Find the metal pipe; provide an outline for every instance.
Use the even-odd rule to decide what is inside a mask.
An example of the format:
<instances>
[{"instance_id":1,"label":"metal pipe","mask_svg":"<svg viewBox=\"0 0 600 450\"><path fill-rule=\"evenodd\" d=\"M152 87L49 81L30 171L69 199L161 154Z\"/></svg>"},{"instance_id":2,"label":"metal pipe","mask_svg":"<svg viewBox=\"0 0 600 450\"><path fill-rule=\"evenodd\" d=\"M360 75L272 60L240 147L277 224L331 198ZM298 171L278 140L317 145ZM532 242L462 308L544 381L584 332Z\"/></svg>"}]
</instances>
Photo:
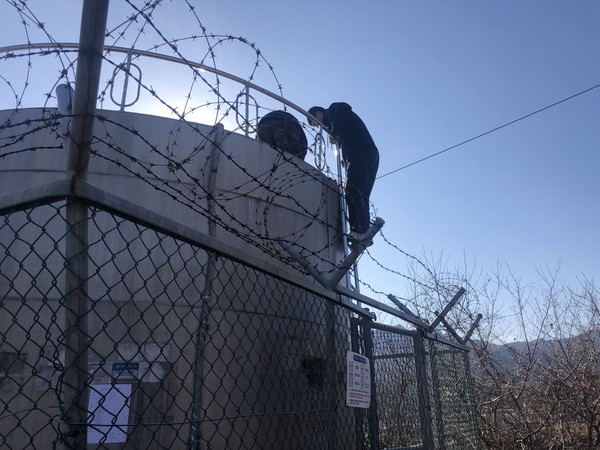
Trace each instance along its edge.
<instances>
[{"instance_id":1,"label":"metal pipe","mask_svg":"<svg viewBox=\"0 0 600 450\"><path fill-rule=\"evenodd\" d=\"M278 240L277 243L286 251L298 262L299 262L306 271L316 280L324 287L328 287L329 283L316 268L309 263L306 259L302 257L298 251L289 243L282 240Z\"/></svg>"},{"instance_id":2,"label":"metal pipe","mask_svg":"<svg viewBox=\"0 0 600 450\"><path fill-rule=\"evenodd\" d=\"M369 360L370 370L371 395L370 404L367 411L368 417L370 450L380 450L379 427L378 408L377 393L374 351L371 322L367 317L363 322L364 326L364 333L365 355Z\"/></svg>"},{"instance_id":3,"label":"metal pipe","mask_svg":"<svg viewBox=\"0 0 600 450\"><path fill-rule=\"evenodd\" d=\"M354 416L355 442L355 446L356 450L363 450L365 449L364 419L364 413L363 408L353 408ZM361 353L359 334L359 327L362 323L362 320L352 317L350 319L351 349L354 353Z\"/></svg>"},{"instance_id":4,"label":"metal pipe","mask_svg":"<svg viewBox=\"0 0 600 450\"><path fill-rule=\"evenodd\" d=\"M460 337L449 322L444 318L443 319L442 317L441 322L445 327L447 331L457 342L462 343L462 339ZM439 314L439 312L435 310L434 314Z\"/></svg>"},{"instance_id":5,"label":"metal pipe","mask_svg":"<svg viewBox=\"0 0 600 450\"><path fill-rule=\"evenodd\" d=\"M245 136L249 136L249 98L250 100L249 89L250 89L248 84L246 84L245 89Z\"/></svg>"},{"instance_id":6,"label":"metal pipe","mask_svg":"<svg viewBox=\"0 0 600 450\"><path fill-rule=\"evenodd\" d=\"M184 59L158 53L147 51L116 46L104 46L104 51L108 52L110 51L133 54L175 63L188 66L226 78L253 89L286 105L305 116L308 116L308 112L292 102L277 94L271 92L255 84L227 72L208 66ZM0 53L8 53L21 50L44 49L78 49L80 44L72 43L32 43L28 44L0 47Z\"/></svg>"},{"instance_id":7,"label":"metal pipe","mask_svg":"<svg viewBox=\"0 0 600 450\"><path fill-rule=\"evenodd\" d=\"M460 342L465 345L469 340L474 331L477 327L480 321L483 317L484 316L480 313L479 313L476 318L475 320L464 337Z\"/></svg>"},{"instance_id":8,"label":"metal pipe","mask_svg":"<svg viewBox=\"0 0 600 450\"><path fill-rule=\"evenodd\" d=\"M419 415L422 443L423 448L428 449L433 448L432 416L431 415L431 404L427 371L427 358L423 331L418 330L413 339L414 348L417 390Z\"/></svg>"},{"instance_id":9,"label":"metal pipe","mask_svg":"<svg viewBox=\"0 0 600 450\"><path fill-rule=\"evenodd\" d=\"M89 307L89 299L87 290L88 268L87 248L88 244L88 215L87 204L75 196L72 188L66 204L66 254L65 297L64 301L65 317L63 343L65 347L65 363L62 385L63 422L67 427L62 434L63 443L68 448L87 448L87 430L89 387L88 355L89 341L88 323ZM103 46L107 20L109 0L85 0L82 9L79 50L77 64L75 88L72 107L71 131L69 137L69 147L67 175L72 187L76 180L86 178L93 130L103 53Z\"/></svg>"},{"instance_id":10,"label":"metal pipe","mask_svg":"<svg viewBox=\"0 0 600 450\"><path fill-rule=\"evenodd\" d=\"M436 449L442 450L446 450L445 424L443 414L444 414L444 410L442 402L442 396L440 384L440 375L437 363L439 359L437 347L432 341L428 341L429 350L430 374L431 386L432 390L431 395L430 402L432 402L431 409L434 413L432 419L432 429L434 425L433 421L435 421L435 434L437 441L437 445Z\"/></svg>"},{"instance_id":11,"label":"metal pipe","mask_svg":"<svg viewBox=\"0 0 600 450\"><path fill-rule=\"evenodd\" d=\"M457 303L461 296L465 293L465 289L461 287L459 290L432 323L429 328L429 331L433 332L437 326L445 317L452 307Z\"/></svg>"},{"instance_id":12,"label":"metal pipe","mask_svg":"<svg viewBox=\"0 0 600 450\"><path fill-rule=\"evenodd\" d=\"M334 289L344 276L348 277L348 271L353 265L356 271L356 262L359 257L372 239L385 223L381 218L377 217L374 223L370 227L364 235L364 243L358 243L346 257L338 267L336 271L328 282L328 287ZM358 294L360 289L355 289ZM360 303L358 303L359 307Z\"/></svg>"},{"instance_id":13,"label":"metal pipe","mask_svg":"<svg viewBox=\"0 0 600 450\"><path fill-rule=\"evenodd\" d=\"M338 432L336 418L336 412L338 409L338 388L336 376L337 347L336 330L336 317L334 304L331 302L326 302L325 307L325 352L324 356L325 362L325 408L326 450L333 450L337 448L337 436Z\"/></svg>"},{"instance_id":14,"label":"metal pipe","mask_svg":"<svg viewBox=\"0 0 600 450\"><path fill-rule=\"evenodd\" d=\"M388 299L390 299L399 309L401 311L405 314L410 316L414 318L413 324L421 323L420 328L425 329L423 330L428 330L429 325L424 322L415 314L407 307L395 297L391 294L388 294Z\"/></svg>"},{"instance_id":15,"label":"metal pipe","mask_svg":"<svg viewBox=\"0 0 600 450\"><path fill-rule=\"evenodd\" d=\"M336 143L334 145L337 168L339 198L340 200L339 208L340 212L342 234L342 238L344 251L344 255L348 257L348 240L347 236L348 232L348 228L346 220L345 221L347 207L344 194L344 180L342 174L342 168L341 152ZM348 273L346 276L346 286L351 288L351 279ZM322 126L321 130L326 130Z\"/></svg>"},{"instance_id":16,"label":"metal pipe","mask_svg":"<svg viewBox=\"0 0 600 450\"><path fill-rule=\"evenodd\" d=\"M79 47L76 73L75 90L72 108L73 114L69 144L68 169L68 177L74 175L82 179L86 179L94 123L103 55L103 48L107 17L109 0L85 0L83 5Z\"/></svg>"},{"instance_id":17,"label":"metal pipe","mask_svg":"<svg viewBox=\"0 0 600 450\"><path fill-rule=\"evenodd\" d=\"M127 56L127 60L125 74L121 104L120 110L123 111L125 110L125 106L127 97L128 85L130 74L131 62L132 58L131 51Z\"/></svg>"},{"instance_id":18,"label":"metal pipe","mask_svg":"<svg viewBox=\"0 0 600 450\"><path fill-rule=\"evenodd\" d=\"M202 396L204 385L204 355L208 330L208 322L211 312L210 301L213 290L213 284L217 274L216 268L217 260L217 253L210 251L207 255L205 275L205 285L201 295L200 316L198 322L198 328L195 334L195 355L193 364L194 380L192 396L190 432L187 446L188 450L195 450L200 448L202 421L203 417ZM213 127L210 137L211 141L211 149L208 178L206 183L208 215L208 231L210 237L216 238L217 229L213 214L215 214L215 205L214 194L216 186L216 177L221 150L220 145L224 139L224 129L222 124L218 124Z\"/></svg>"}]
</instances>

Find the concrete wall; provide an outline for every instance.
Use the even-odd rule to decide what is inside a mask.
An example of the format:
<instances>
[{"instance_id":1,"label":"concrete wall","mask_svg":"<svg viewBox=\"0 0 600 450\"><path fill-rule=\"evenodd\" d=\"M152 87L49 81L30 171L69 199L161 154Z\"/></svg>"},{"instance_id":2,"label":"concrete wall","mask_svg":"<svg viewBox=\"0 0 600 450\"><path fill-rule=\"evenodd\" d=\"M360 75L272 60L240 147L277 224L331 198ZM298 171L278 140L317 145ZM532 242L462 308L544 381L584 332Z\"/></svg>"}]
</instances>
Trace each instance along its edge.
<instances>
[{"instance_id":1,"label":"concrete wall","mask_svg":"<svg viewBox=\"0 0 600 450\"><path fill-rule=\"evenodd\" d=\"M201 440L210 439L212 449L255 441L255 448L281 448L287 429L309 434L337 421L350 424L345 417L327 418L315 414L281 415L284 411L344 408L343 390L309 373L327 369L335 379L344 379L339 363L349 343L345 330L336 331L335 323L345 319L319 298L225 259L214 259L190 245L99 210L89 217L90 368L92 383L114 382L113 363L137 363L137 374L125 382L134 386L129 420L148 423L164 422L153 439L147 428L130 428L129 436L142 446L175 442L171 448L185 448L193 403L198 402L206 420L199 431ZM212 127L138 114L105 111L96 125L88 182L108 192L202 232L270 264L281 263L269 253L278 250L277 239L294 242L317 267L328 271L342 258L337 191L334 182L303 161L282 154L257 141ZM5 255L0 257L0 352L8 358L19 357L24 363L14 364L0 399L0 409L12 411L33 410L24 416L10 416L0 419L0 432L13 447L34 434L36 442L51 442L56 431L60 380L63 369L64 274L65 234L64 200L55 204L34 209L31 213L7 212L0 233ZM54 111L30 110L0 112L0 123L21 124L0 128L1 154L13 153L0 160L0 195L65 178L66 156L60 122L42 120ZM297 266L281 264L281 274L301 274ZM296 437L285 448L305 448L303 439ZM253 417L217 422L214 418L237 415ZM263 437L276 430L283 434L276 439ZM313 442L320 448L324 442L313 433Z\"/></svg>"}]
</instances>

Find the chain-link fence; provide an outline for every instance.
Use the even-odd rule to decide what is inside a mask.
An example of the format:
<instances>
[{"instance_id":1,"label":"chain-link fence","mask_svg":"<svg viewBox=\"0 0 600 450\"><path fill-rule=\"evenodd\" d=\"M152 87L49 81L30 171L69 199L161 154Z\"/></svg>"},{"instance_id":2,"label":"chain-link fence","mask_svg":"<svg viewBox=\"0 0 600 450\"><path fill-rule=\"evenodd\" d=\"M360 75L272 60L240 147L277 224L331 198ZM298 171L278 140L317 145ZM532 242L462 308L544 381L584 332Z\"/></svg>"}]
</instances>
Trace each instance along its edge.
<instances>
[{"instance_id":1,"label":"chain-link fence","mask_svg":"<svg viewBox=\"0 0 600 450\"><path fill-rule=\"evenodd\" d=\"M424 339L416 332L375 324L369 315L316 292L243 263L233 256L205 248L187 237L89 201L84 202L86 223L72 223L68 209L83 199L63 198L13 206L1 211L0 232L0 445L7 449L71 447L88 448L204 449L281 448L478 448L476 419L466 351ZM350 349L370 357L374 383L370 409L346 407L346 355ZM74 229L85 224L87 239L80 254L69 248ZM74 260L86 260L86 276L73 286Z\"/></svg>"},{"instance_id":2,"label":"chain-link fence","mask_svg":"<svg viewBox=\"0 0 600 450\"><path fill-rule=\"evenodd\" d=\"M341 162L336 158L337 184L323 154L323 134L314 138L315 167L250 138L260 110L249 90L267 95L261 111L290 107L305 116L305 112L288 101L251 83L263 58L252 43L256 65L246 81L181 53L188 44L198 56L196 38L167 40L157 25L154 8L161 2L148 3L114 28L114 42L122 47L102 45L108 2L86 2L80 45L28 45L5 49L4 64L31 66L34 59L56 54L61 76L51 83L59 109L47 107L48 93L43 108L21 109L24 94L16 94L16 109L2 111L0 226L0 447L10 449L322 449L479 448L466 349L428 333L418 319L416 332L377 324L375 311L402 318L400 311L352 291L348 258L342 225ZM160 96L141 70L141 57L151 60L144 73L166 79L159 63L176 61L192 78L181 105L169 95ZM244 38L208 35L197 18L210 49L230 41L247 44ZM26 6L13 4L25 27L31 22L46 30ZM139 38L154 30L160 43L139 52ZM128 80L151 99L128 102ZM109 95L122 111L99 110L91 98L104 102ZM145 116L154 102L177 120ZM214 124L203 126L205 106L216 106ZM206 86L216 98L197 101L195 93ZM121 102L115 101L112 87L124 77ZM102 62L115 70L101 88ZM224 131L232 116L243 135ZM77 73L69 49L96 48L77 53ZM136 102L145 115L123 111ZM120 41L134 32L131 50ZM359 299L375 309L368 312L353 301ZM224 79L244 86L229 90ZM324 275L315 284L306 273ZM128 27L142 19L145 26ZM158 54L166 47L174 54Z\"/></svg>"},{"instance_id":3,"label":"chain-link fence","mask_svg":"<svg viewBox=\"0 0 600 450\"><path fill-rule=\"evenodd\" d=\"M369 410L357 422L358 435L365 437L358 448L397 449L403 448L420 449L481 449L473 384L470 373L467 351L436 340L421 330L408 330L376 323L367 318L351 320L353 350L364 354L370 359L373 373L372 400Z\"/></svg>"}]
</instances>

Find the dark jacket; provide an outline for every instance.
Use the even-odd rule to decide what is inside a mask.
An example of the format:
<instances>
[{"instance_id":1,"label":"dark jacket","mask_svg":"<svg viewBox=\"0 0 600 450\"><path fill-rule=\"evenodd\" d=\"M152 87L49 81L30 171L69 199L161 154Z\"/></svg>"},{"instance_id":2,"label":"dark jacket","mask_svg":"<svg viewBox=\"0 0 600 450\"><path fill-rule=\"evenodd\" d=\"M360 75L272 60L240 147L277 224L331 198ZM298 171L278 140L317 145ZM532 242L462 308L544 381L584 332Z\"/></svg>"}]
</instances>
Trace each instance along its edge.
<instances>
[{"instance_id":1,"label":"dark jacket","mask_svg":"<svg viewBox=\"0 0 600 450\"><path fill-rule=\"evenodd\" d=\"M378 150L367 128L361 118L354 112L349 104L341 102L331 104L324 114L323 123L331 134L335 137L342 149L343 159L349 163L360 161L369 161L378 156Z\"/></svg>"}]
</instances>

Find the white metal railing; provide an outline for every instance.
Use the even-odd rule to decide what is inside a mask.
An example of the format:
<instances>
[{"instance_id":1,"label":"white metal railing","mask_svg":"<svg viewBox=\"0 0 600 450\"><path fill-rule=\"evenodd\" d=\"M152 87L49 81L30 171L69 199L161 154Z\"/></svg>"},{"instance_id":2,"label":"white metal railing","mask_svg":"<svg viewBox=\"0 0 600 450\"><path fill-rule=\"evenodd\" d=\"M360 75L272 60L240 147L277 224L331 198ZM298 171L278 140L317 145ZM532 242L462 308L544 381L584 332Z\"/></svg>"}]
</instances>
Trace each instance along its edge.
<instances>
[{"instance_id":1,"label":"white metal railing","mask_svg":"<svg viewBox=\"0 0 600 450\"><path fill-rule=\"evenodd\" d=\"M259 105L251 93L255 91L281 103L305 117L309 117L321 126L315 137L314 159L315 167L321 171L325 169L326 151L326 141L323 137L323 131L328 132L320 121L298 105L256 84L228 72L210 66L185 59L150 51L124 47L103 45L104 53L115 52L127 55L125 63L116 66L109 81L110 87L109 98L122 112L127 107L133 106L140 98L142 71L140 67L132 63L132 56L146 57L190 67L195 70L206 72L228 79L243 86L242 92L237 95L233 105L235 112L237 125L241 128L247 137L250 133L250 102L254 102L256 118L258 121ZM6 54L8 58L15 52L38 50L46 52L79 52L79 43L66 43L50 42L48 43L33 43L0 47L0 54ZM343 193L344 178L340 152L336 145L335 154L338 186L340 191L340 213L342 218L346 216L346 205ZM137 91L134 100L127 103L127 98L130 78L137 81ZM119 93L114 91L115 79L121 70L125 77L120 94L121 100L117 100ZM342 219L342 231L344 238L345 254L350 253L346 237L348 225ZM354 283L358 291L358 270L355 264L354 269ZM351 286L351 280L348 273L346 279L347 286ZM138 71L137 75L133 76L131 72L133 67ZM240 103L244 104L243 115L241 111ZM239 124L242 117L243 123Z\"/></svg>"},{"instance_id":2,"label":"white metal railing","mask_svg":"<svg viewBox=\"0 0 600 450\"><path fill-rule=\"evenodd\" d=\"M247 137L250 133L250 100L254 103L256 120L258 120L259 110L258 103L251 93L252 90L260 93L283 104L299 113L304 117L309 117L322 126L321 122L301 107L283 97L235 75L219 69L185 59L150 51L116 46L110 46L104 45L104 51L122 53L127 55L127 62L116 67L111 78L110 97L111 101L123 111L128 107L133 106L140 98L142 70L132 62L132 55L151 58L186 66L194 69L214 74L243 85L243 92L237 95L235 102L236 121ZM0 53L9 55L14 52L35 50L52 51L69 51L78 52L79 48L79 43L50 43L32 43L0 47ZM323 170L325 166L325 153L326 143L322 136L323 128L321 127L315 139L314 159L315 165L319 170ZM114 90L116 76L123 70L125 76L120 102L115 98L119 95ZM138 81L136 96L134 100L127 104L127 98L130 77ZM343 184L339 163L340 159L339 151L335 150L338 170L338 183ZM244 100L244 115L240 113L240 100L243 96ZM132 67L138 71L138 77L132 77L131 72ZM240 117L243 117L243 124L240 124Z\"/></svg>"},{"instance_id":3,"label":"white metal railing","mask_svg":"<svg viewBox=\"0 0 600 450\"><path fill-rule=\"evenodd\" d=\"M244 94L247 100L251 97L250 90L256 91L282 103L301 114L305 117L309 116L318 123L321 123L317 118L312 116L305 110L299 106L281 96L259 86L249 81L222 70L202 64L168 55L155 52L123 47L104 45L104 52L115 52L128 54L127 69L125 70L126 80L130 77L129 70L132 55L147 57L187 66L223 77L243 85L245 88ZM28 44L0 47L0 54L5 53L9 54L14 52L26 50L71 50L78 51L79 47L79 43L32 43ZM121 99L126 98L126 92L128 85L127 80L124 84L124 91ZM245 118L248 123L248 107L247 105ZM122 102L118 103L113 99L117 105L123 107ZM123 106L131 106L134 102ZM120 68L118 67L115 72Z\"/></svg>"}]
</instances>

